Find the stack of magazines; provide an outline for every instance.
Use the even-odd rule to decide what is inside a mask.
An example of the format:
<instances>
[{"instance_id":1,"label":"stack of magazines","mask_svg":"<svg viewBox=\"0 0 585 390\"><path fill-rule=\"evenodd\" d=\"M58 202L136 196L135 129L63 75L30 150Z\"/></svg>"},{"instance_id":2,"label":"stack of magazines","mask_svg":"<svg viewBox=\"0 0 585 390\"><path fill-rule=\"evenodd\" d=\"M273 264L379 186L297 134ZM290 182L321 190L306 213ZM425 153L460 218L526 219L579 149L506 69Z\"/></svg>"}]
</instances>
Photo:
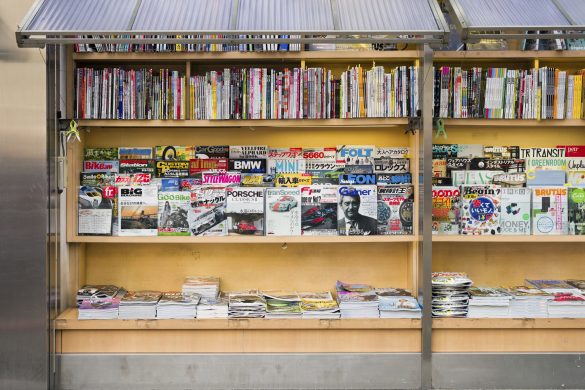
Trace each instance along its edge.
<instances>
[{"instance_id":1,"label":"stack of magazines","mask_svg":"<svg viewBox=\"0 0 585 390\"><path fill-rule=\"evenodd\" d=\"M161 296L161 293L157 291L136 291L134 292L130 292L124 296L119 305L119 319L156 319L157 304Z\"/></svg>"},{"instance_id":2,"label":"stack of magazines","mask_svg":"<svg viewBox=\"0 0 585 390\"><path fill-rule=\"evenodd\" d=\"M510 308L510 303L512 296L502 289L498 288L484 287L471 287L469 290L470 297L468 315L469 318L483 318L487 317L498 318L504 318L509 316Z\"/></svg>"},{"instance_id":3,"label":"stack of magazines","mask_svg":"<svg viewBox=\"0 0 585 390\"><path fill-rule=\"evenodd\" d=\"M219 277L211 276L199 276L195 277L186 277L182 286L182 292L185 294L196 294L203 298L207 298L214 299L218 296L220 288L220 281Z\"/></svg>"},{"instance_id":4,"label":"stack of magazines","mask_svg":"<svg viewBox=\"0 0 585 390\"><path fill-rule=\"evenodd\" d=\"M77 291L77 295L78 319L114 319L118 318L118 314L120 299L127 293L124 289L111 285L87 285Z\"/></svg>"},{"instance_id":5,"label":"stack of magazines","mask_svg":"<svg viewBox=\"0 0 585 390\"><path fill-rule=\"evenodd\" d=\"M534 287L524 286L515 286L506 289L506 291L513 296L513 298L510 303L510 317L515 318L543 318L548 316L548 301L554 298L552 295Z\"/></svg>"},{"instance_id":6,"label":"stack of magazines","mask_svg":"<svg viewBox=\"0 0 585 390\"><path fill-rule=\"evenodd\" d=\"M233 292L228 293L228 298L229 318L261 318L265 317L266 311L266 303L264 299L257 290L249 290L251 291Z\"/></svg>"},{"instance_id":7,"label":"stack of magazines","mask_svg":"<svg viewBox=\"0 0 585 390\"><path fill-rule=\"evenodd\" d=\"M300 305L302 313L302 318L306 319L310 318L323 319L340 319L340 310L338 304L333 298L330 292L326 291L327 292L302 292L298 294L301 301Z\"/></svg>"},{"instance_id":8,"label":"stack of magazines","mask_svg":"<svg viewBox=\"0 0 585 390\"><path fill-rule=\"evenodd\" d=\"M378 297L371 285L363 284L350 284L337 281L336 287L338 303L341 311L341 318L379 318L378 303Z\"/></svg>"},{"instance_id":9,"label":"stack of magazines","mask_svg":"<svg viewBox=\"0 0 585 390\"><path fill-rule=\"evenodd\" d=\"M228 319L228 300L226 296L222 294L220 294L213 298L202 297L197 308L197 317L200 319L213 319L211 318Z\"/></svg>"},{"instance_id":10,"label":"stack of magazines","mask_svg":"<svg viewBox=\"0 0 585 390\"><path fill-rule=\"evenodd\" d=\"M379 300L379 310L380 318L421 318L421 308L418 302L408 290L397 288L376 288L375 292Z\"/></svg>"},{"instance_id":11,"label":"stack of magazines","mask_svg":"<svg viewBox=\"0 0 585 390\"><path fill-rule=\"evenodd\" d=\"M180 292L164 292L161 297L156 306L156 317L160 319L191 319L196 317L197 313L197 304L199 301L199 296L195 295L184 294Z\"/></svg>"},{"instance_id":12,"label":"stack of magazines","mask_svg":"<svg viewBox=\"0 0 585 390\"><path fill-rule=\"evenodd\" d=\"M573 285L564 280L539 279L537 280L525 280L529 285L533 286L538 289L550 294L556 294L560 293L563 294L570 293L574 293L579 294L580 290Z\"/></svg>"},{"instance_id":13,"label":"stack of magazines","mask_svg":"<svg viewBox=\"0 0 585 390\"><path fill-rule=\"evenodd\" d=\"M560 293L554 294L554 298L548 302L548 317L555 318L585 318L585 298L582 294L570 293Z\"/></svg>"},{"instance_id":14,"label":"stack of magazines","mask_svg":"<svg viewBox=\"0 0 585 390\"><path fill-rule=\"evenodd\" d=\"M472 283L465 273L459 272L434 272L432 275L432 313L433 317L465 317L468 312L468 307L469 299L468 290Z\"/></svg>"},{"instance_id":15,"label":"stack of magazines","mask_svg":"<svg viewBox=\"0 0 585 390\"><path fill-rule=\"evenodd\" d=\"M278 291L263 291L262 294L266 302L266 314L265 318L271 319L280 318L301 318L300 299L297 293Z\"/></svg>"}]
</instances>

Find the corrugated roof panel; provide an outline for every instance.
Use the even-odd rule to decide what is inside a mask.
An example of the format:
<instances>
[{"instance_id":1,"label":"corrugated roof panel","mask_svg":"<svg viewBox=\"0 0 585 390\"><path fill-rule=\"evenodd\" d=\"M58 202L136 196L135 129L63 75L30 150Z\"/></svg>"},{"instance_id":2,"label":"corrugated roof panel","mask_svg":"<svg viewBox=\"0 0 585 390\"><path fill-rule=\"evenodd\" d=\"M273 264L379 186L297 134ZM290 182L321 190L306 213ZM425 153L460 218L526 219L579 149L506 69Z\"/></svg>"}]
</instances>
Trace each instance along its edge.
<instances>
[{"instance_id":1,"label":"corrugated roof panel","mask_svg":"<svg viewBox=\"0 0 585 390\"><path fill-rule=\"evenodd\" d=\"M585 0L558 0L558 3L569 13L571 18L575 21L576 24L583 26L585 26Z\"/></svg>"},{"instance_id":2,"label":"corrugated roof panel","mask_svg":"<svg viewBox=\"0 0 585 390\"><path fill-rule=\"evenodd\" d=\"M134 24L131 30L138 31L205 31L226 30L230 30L230 21L232 10L232 0L143 0L139 10Z\"/></svg>"},{"instance_id":3,"label":"corrugated roof panel","mask_svg":"<svg viewBox=\"0 0 585 390\"><path fill-rule=\"evenodd\" d=\"M331 10L330 0L240 0L237 24L237 29L243 31L330 31L334 30L333 16Z\"/></svg>"},{"instance_id":4,"label":"corrugated roof panel","mask_svg":"<svg viewBox=\"0 0 585 390\"><path fill-rule=\"evenodd\" d=\"M136 0L50 0L43 3L34 17L26 28L27 31L101 31L124 30L127 28L136 4Z\"/></svg>"},{"instance_id":5,"label":"corrugated roof panel","mask_svg":"<svg viewBox=\"0 0 585 390\"><path fill-rule=\"evenodd\" d=\"M346 31L414 31L423 30L435 31L439 29L429 4L427 0L337 0L338 4L340 29Z\"/></svg>"},{"instance_id":6,"label":"corrugated roof panel","mask_svg":"<svg viewBox=\"0 0 585 390\"><path fill-rule=\"evenodd\" d=\"M522 28L522 26L562 26L570 24L551 0L459 0L463 10L471 28L478 27L517 27Z\"/></svg>"}]
</instances>

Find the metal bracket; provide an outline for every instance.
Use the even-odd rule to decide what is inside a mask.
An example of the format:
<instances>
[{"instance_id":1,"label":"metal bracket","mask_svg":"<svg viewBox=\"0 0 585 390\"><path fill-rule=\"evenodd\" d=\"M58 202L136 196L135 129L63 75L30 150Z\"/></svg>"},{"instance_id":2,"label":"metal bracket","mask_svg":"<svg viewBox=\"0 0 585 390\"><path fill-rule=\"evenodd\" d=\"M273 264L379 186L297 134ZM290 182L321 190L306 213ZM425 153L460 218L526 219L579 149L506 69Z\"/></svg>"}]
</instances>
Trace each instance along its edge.
<instances>
[{"instance_id":1,"label":"metal bracket","mask_svg":"<svg viewBox=\"0 0 585 390\"><path fill-rule=\"evenodd\" d=\"M420 132L421 126L421 118L419 117L409 117L408 119L408 123L407 127L405 131L405 134L409 134L415 135L417 130L419 130Z\"/></svg>"}]
</instances>

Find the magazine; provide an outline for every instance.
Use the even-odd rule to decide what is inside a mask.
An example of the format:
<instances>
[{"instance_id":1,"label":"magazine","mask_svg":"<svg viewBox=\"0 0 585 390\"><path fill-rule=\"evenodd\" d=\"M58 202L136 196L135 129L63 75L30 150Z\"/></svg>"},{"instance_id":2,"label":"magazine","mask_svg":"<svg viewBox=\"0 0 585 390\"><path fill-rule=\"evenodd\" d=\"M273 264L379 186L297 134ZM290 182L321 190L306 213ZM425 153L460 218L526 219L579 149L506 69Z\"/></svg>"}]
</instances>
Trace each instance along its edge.
<instances>
[{"instance_id":1,"label":"magazine","mask_svg":"<svg viewBox=\"0 0 585 390\"><path fill-rule=\"evenodd\" d=\"M192 236L223 236L227 235L227 224L225 211L226 207L226 188L222 186L197 186L190 191L191 203L188 214L189 228Z\"/></svg>"},{"instance_id":2,"label":"magazine","mask_svg":"<svg viewBox=\"0 0 585 390\"><path fill-rule=\"evenodd\" d=\"M172 192L158 192L158 235L163 236L189 236L189 226L187 216L190 208L191 195L187 192L176 191Z\"/></svg>"},{"instance_id":3,"label":"magazine","mask_svg":"<svg viewBox=\"0 0 585 390\"><path fill-rule=\"evenodd\" d=\"M376 186L339 186L338 191L338 235L373 235L377 234L378 227L377 212L377 191Z\"/></svg>"},{"instance_id":4,"label":"magazine","mask_svg":"<svg viewBox=\"0 0 585 390\"><path fill-rule=\"evenodd\" d=\"M264 218L265 188L259 187L226 187L226 209L228 229L228 235L264 235Z\"/></svg>"},{"instance_id":5,"label":"magazine","mask_svg":"<svg viewBox=\"0 0 585 390\"><path fill-rule=\"evenodd\" d=\"M390 186L377 188L378 203L377 208L378 230L378 235L404 235L413 233L413 216L414 186Z\"/></svg>"},{"instance_id":6,"label":"magazine","mask_svg":"<svg viewBox=\"0 0 585 390\"><path fill-rule=\"evenodd\" d=\"M266 235L283 236L301 236L301 195L300 188L266 188Z\"/></svg>"},{"instance_id":7,"label":"magazine","mask_svg":"<svg viewBox=\"0 0 585 390\"><path fill-rule=\"evenodd\" d=\"M106 186L104 187L83 185L79 187L78 196L78 234L83 235L112 235L112 226L116 196L116 187L112 186Z\"/></svg>"},{"instance_id":8,"label":"magazine","mask_svg":"<svg viewBox=\"0 0 585 390\"><path fill-rule=\"evenodd\" d=\"M118 187L119 209L118 217L119 233L120 236L156 236L158 232L158 192L156 186L140 186L132 187L122 186Z\"/></svg>"}]
</instances>

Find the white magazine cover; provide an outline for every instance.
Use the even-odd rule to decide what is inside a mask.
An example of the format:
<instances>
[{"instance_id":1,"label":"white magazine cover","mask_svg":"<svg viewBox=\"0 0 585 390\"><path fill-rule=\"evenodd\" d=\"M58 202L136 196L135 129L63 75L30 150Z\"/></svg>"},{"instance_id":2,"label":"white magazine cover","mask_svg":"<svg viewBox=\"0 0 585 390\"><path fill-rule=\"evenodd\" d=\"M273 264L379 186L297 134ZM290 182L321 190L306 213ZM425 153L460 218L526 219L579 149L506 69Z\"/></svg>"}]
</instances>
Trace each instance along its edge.
<instances>
[{"instance_id":1,"label":"white magazine cover","mask_svg":"<svg viewBox=\"0 0 585 390\"><path fill-rule=\"evenodd\" d=\"M461 195L460 228L461 234L468 235L490 235L500 234L501 230L500 228L501 200L501 187L493 185L461 185Z\"/></svg>"},{"instance_id":2,"label":"white magazine cover","mask_svg":"<svg viewBox=\"0 0 585 390\"><path fill-rule=\"evenodd\" d=\"M113 213L115 201L116 188L113 186L89 186L83 185L79 187L78 198L78 234L105 235L111 235L112 231Z\"/></svg>"},{"instance_id":3,"label":"white magazine cover","mask_svg":"<svg viewBox=\"0 0 585 390\"><path fill-rule=\"evenodd\" d=\"M568 234L568 202L567 198L568 192L568 187L532 187L532 233L535 235L564 235Z\"/></svg>"},{"instance_id":4,"label":"white magazine cover","mask_svg":"<svg viewBox=\"0 0 585 390\"><path fill-rule=\"evenodd\" d=\"M228 228L228 235L264 235L264 220L265 188L259 187L226 187L226 209Z\"/></svg>"},{"instance_id":5,"label":"white magazine cover","mask_svg":"<svg viewBox=\"0 0 585 390\"><path fill-rule=\"evenodd\" d=\"M313 235L324 235L337 236L337 190L338 186L332 185L312 185L301 187L301 223L302 235L312 236Z\"/></svg>"},{"instance_id":6,"label":"white magazine cover","mask_svg":"<svg viewBox=\"0 0 585 390\"><path fill-rule=\"evenodd\" d=\"M336 150L337 150L336 162L348 165L371 165L375 161L373 161L376 156L376 147L373 145L338 145Z\"/></svg>"},{"instance_id":7,"label":"white magazine cover","mask_svg":"<svg viewBox=\"0 0 585 390\"><path fill-rule=\"evenodd\" d=\"M130 187L126 186L118 187L119 210L118 214L119 228L119 236L157 236L158 230L158 191L156 186L151 185L149 186L138 186Z\"/></svg>"},{"instance_id":8,"label":"white magazine cover","mask_svg":"<svg viewBox=\"0 0 585 390\"><path fill-rule=\"evenodd\" d=\"M190 191L191 202L191 206L188 213L189 229L192 236L223 236L227 235L227 221L225 212L226 202L226 187L222 186L196 186Z\"/></svg>"},{"instance_id":9,"label":"white magazine cover","mask_svg":"<svg viewBox=\"0 0 585 390\"><path fill-rule=\"evenodd\" d=\"M531 190L524 187L522 188L501 188L501 205L500 226L502 234L517 235L529 235L531 231Z\"/></svg>"},{"instance_id":10,"label":"white magazine cover","mask_svg":"<svg viewBox=\"0 0 585 390\"><path fill-rule=\"evenodd\" d=\"M163 236L189 236L188 212L190 208L190 196L189 192L183 191L178 191L166 192L158 191L158 235Z\"/></svg>"},{"instance_id":11,"label":"white magazine cover","mask_svg":"<svg viewBox=\"0 0 585 390\"><path fill-rule=\"evenodd\" d=\"M377 218L377 190L376 186L366 185L368 186L338 186L338 235L376 235L378 223Z\"/></svg>"},{"instance_id":12,"label":"white magazine cover","mask_svg":"<svg viewBox=\"0 0 585 390\"><path fill-rule=\"evenodd\" d=\"M266 188L266 235L283 236L301 236L301 195L300 188L291 188L282 187L278 188Z\"/></svg>"}]
</instances>

